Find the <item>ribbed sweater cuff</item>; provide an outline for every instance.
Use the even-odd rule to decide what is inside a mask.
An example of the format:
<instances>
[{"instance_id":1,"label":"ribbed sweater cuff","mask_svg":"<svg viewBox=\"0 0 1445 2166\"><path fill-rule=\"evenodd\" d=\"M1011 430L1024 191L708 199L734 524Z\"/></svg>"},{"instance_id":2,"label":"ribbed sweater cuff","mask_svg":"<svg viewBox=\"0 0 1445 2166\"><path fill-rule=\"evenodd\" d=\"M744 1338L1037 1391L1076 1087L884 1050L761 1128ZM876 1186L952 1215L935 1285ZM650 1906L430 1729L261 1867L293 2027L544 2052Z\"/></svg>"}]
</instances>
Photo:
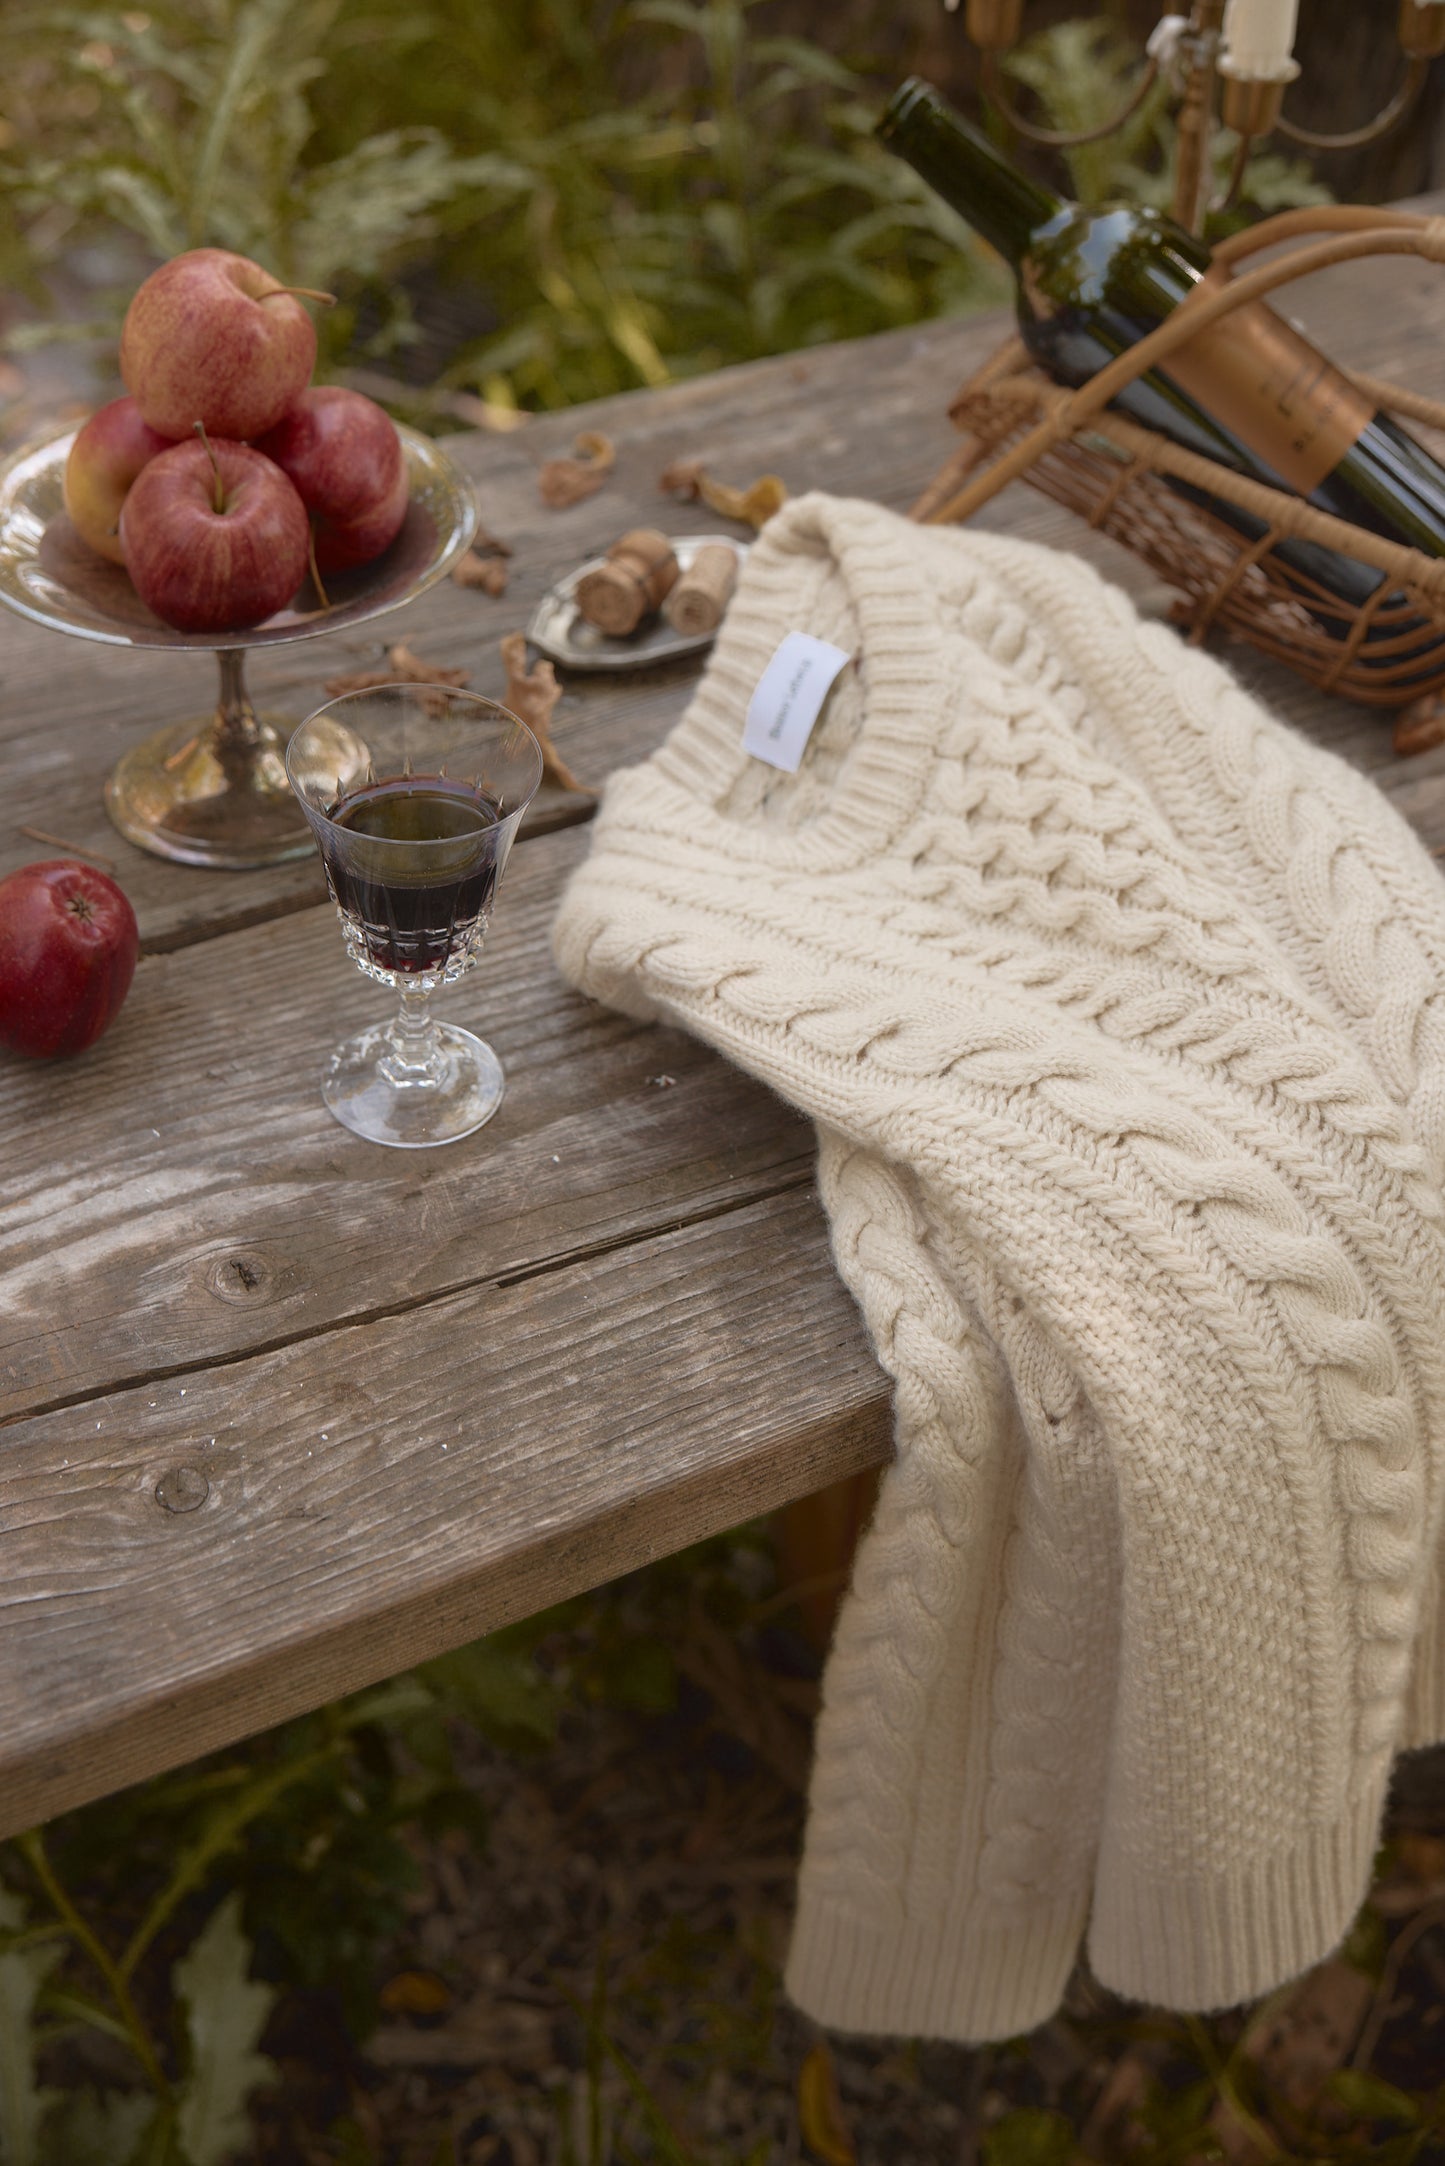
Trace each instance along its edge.
<instances>
[{"instance_id":1,"label":"ribbed sweater cuff","mask_svg":"<svg viewBox=\"0 0 1445 2166\"><path fill-rule=\"evenodd\" d=\"M786 1989L797 2007L820 2023L840 2031L909 2036L924 2035L977 2043L1014 2037L1048 2019L1059 2006L1079 1948L1087 1911L1077 1900L992 1914L988 1920L949 1918L876 1926L804 1895L795 1925L785 1976Z\"/></svg>"},{"instance_id":2,"label":"ribbed sweater cuff","mask_svg":"<svg viewBox=\"0 0 1445 2166\"><path fill-rule=\"evenodd\" d=\"M1134 1857L1121 1860L1116 1873L1101 1865L1088 1944L1092 1969L1102 1984L1132 1998L1183 2010L1215 2010L1257 1998L1322 1960L1344 1939L1368 1891L1384 1798L1383 1780L1338 1823L1288 1850L1249 1862L1223 1876L1151 1878Z\"/></svg>"},{"instance_id":3,"label":"ribbed sweater cuff","mask_svg":"<svg viewBox=\"0 0 1445 2166\"><path fill-rule=\"evenodd\" d=\"M1438 1572L1432 1578L1426 1597L1416 1642L1410 1690L1407 1698L1404 1730L1400 1740L1402 1749L1419 1749L1445 1742L1445 1600Z\"/></svg>"}]
</instances>

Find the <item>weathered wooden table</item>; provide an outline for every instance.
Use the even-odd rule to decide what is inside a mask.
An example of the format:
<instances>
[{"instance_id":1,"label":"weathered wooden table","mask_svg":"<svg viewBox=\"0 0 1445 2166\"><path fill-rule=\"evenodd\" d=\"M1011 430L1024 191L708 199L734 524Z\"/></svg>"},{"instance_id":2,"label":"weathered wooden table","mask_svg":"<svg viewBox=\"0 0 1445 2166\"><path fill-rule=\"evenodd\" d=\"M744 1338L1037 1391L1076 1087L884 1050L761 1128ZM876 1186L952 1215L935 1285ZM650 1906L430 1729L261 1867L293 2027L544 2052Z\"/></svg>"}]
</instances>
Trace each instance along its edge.
<instances>
[{"instance_id":1,"label":"weathered wooden table","mask_svg":"<svg viewBox=\"0 0 1445 2166\"><path fill-rule=\"evenodd\" d=\"M103 776L137 736L214 695L211 660L90 648L0 614L0 872L46 852L17 832L31 823L113 856L142 923L143 958L124 1014L98 1048L69 1064L0 1063L0 1833L10 1832L309 1707L884 1458L890 1446L889 1392L829 1261L806 1125L770 1095L679 1034L635 1026L572 995L550 969L546 932L561 883L587 847L587 800L544 792L513 856L482 968L443 998L445 1012L482 1024L508 1066L507 1100L481 1135L433 1154L395 1153L359 1142L330 1120L317 1091L322 1056L388 1002L348 964L315 862L247 875L178 869L121 843L100 806ZM550 418L511 435L453 439L490 527L515 546L512 588L502 601L444 585L378 629L500 691L497 645L557 573L634 523L713 528L714 515L667 507L655 485L669 459L700 454L724 480L776 469L790 483L907 505L951 446L946 397L1002 334L1000 319L932 327L760 364ZM1340 355L1445 395L1445 285L1424 266L1387 264L1296 291L1300 316ZM1365 767L1434 844L1445 842L1445 751L1396 762L1387 720L1326 699L1236 648L1240 671L1300 726ZM683 708L696 671L677 665L659 675L570 679L557 741L589 781L647 753ZM617 439L618 469L603 492L566 513L540 507L535 469L585 425ZM257 656L252 687L303 710L325 677L375 659L369 633ZM1151 583L1128 559L1031 494L1012 490L984 522L1086 551L1140 592ZM182 1468L195 1509L168 1510Z\"/></svg>"}]
</instances>

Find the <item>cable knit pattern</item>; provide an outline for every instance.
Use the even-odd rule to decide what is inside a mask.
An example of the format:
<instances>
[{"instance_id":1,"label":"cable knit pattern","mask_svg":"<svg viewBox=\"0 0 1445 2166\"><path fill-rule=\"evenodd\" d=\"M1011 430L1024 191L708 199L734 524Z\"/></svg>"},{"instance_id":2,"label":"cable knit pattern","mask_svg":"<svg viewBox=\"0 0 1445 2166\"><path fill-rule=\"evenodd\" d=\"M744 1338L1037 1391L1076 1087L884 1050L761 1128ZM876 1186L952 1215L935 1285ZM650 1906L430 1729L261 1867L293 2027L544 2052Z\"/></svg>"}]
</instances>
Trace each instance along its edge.
<instances>
[{"instance_id":1,"label":"cable knit pattern","mask_svg":"<svg viewBox=\"0 0 1445 2166\"><path fill-rule=\"evenodd\" d=\"M614 779L553 933L563 972L600 1000L689 1028L813 1116L836 1261L895 1386L897 1454L858 1558L827 1672L788 1985L811 2014L842 2027L976 2039L1011 2035L1054 2010L1084 1931L1099 1976L1123 1993L1194 2009L1262 1993L1336 1944L1364 1893L1393 1752L1445 1734L1445 1631L1438 1561L1445 1424L1445 893L1421 847L1371 784L1276 724L1207 656L1185 649L1074 560L994 537L917 529L872 506L812 497L788 505L759 539L694 704L653 760ZM780 638L806 628L853 653L793 777L741 753L747 699Z\"/></svg>"}]
</instances>

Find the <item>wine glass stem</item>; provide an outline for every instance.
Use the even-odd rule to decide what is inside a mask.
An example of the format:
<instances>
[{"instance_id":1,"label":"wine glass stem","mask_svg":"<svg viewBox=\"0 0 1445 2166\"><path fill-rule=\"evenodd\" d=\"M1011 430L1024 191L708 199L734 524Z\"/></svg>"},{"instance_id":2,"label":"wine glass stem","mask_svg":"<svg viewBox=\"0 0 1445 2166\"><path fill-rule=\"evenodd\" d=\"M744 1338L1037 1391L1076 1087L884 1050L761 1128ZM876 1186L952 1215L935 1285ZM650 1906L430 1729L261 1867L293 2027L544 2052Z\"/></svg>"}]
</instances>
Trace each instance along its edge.
<instances>
[{"instance_id":1,"label":"wine glass stem","mask_svg":"<svg viewBox=\"0 0 1445 2166\"><path fill-rule=\"evenodd\" d=\"M429 991L419 987L404 986L401 990L399 1011L394 1028L393 1037L397 1058L407 1068L424 1069L433 1063L439 1050Z\"/></svg>"}]
</instances>

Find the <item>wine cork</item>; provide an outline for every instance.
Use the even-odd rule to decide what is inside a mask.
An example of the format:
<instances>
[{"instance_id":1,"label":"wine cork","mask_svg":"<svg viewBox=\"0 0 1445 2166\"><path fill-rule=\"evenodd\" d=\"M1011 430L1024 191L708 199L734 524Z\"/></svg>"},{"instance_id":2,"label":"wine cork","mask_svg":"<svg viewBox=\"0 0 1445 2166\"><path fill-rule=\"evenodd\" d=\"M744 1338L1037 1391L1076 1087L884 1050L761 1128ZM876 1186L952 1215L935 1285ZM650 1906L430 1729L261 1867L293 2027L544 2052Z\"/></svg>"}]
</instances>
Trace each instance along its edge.
<instances>
[{"instance_id":1,"label":"wine cork","mask_svg":"<svg viewBox=\"0 0 1445 2166\"><path fill-rule=\"evenodd\" d=\"M634 631L644 618L657 610L678 579L678 566L670 540L658 530L642 529L627 532L611 545L605 562L577 582L576 601L579 612L590 623L610 636L624 636Z\"/></svg>"},{"instance_id":2,"label":"wine cork","mask_svg":"<svg viewBox=\"0 0 1445 2166\"><path fill-rule=\"evenodd\" d=\"M738 560L735 550L727 543L714 543L701 546L686 574L678 580L666 602L665 613L672 628L684 637L703 636L717 631L737 580Z\"/></svg>"}]
</instances>

